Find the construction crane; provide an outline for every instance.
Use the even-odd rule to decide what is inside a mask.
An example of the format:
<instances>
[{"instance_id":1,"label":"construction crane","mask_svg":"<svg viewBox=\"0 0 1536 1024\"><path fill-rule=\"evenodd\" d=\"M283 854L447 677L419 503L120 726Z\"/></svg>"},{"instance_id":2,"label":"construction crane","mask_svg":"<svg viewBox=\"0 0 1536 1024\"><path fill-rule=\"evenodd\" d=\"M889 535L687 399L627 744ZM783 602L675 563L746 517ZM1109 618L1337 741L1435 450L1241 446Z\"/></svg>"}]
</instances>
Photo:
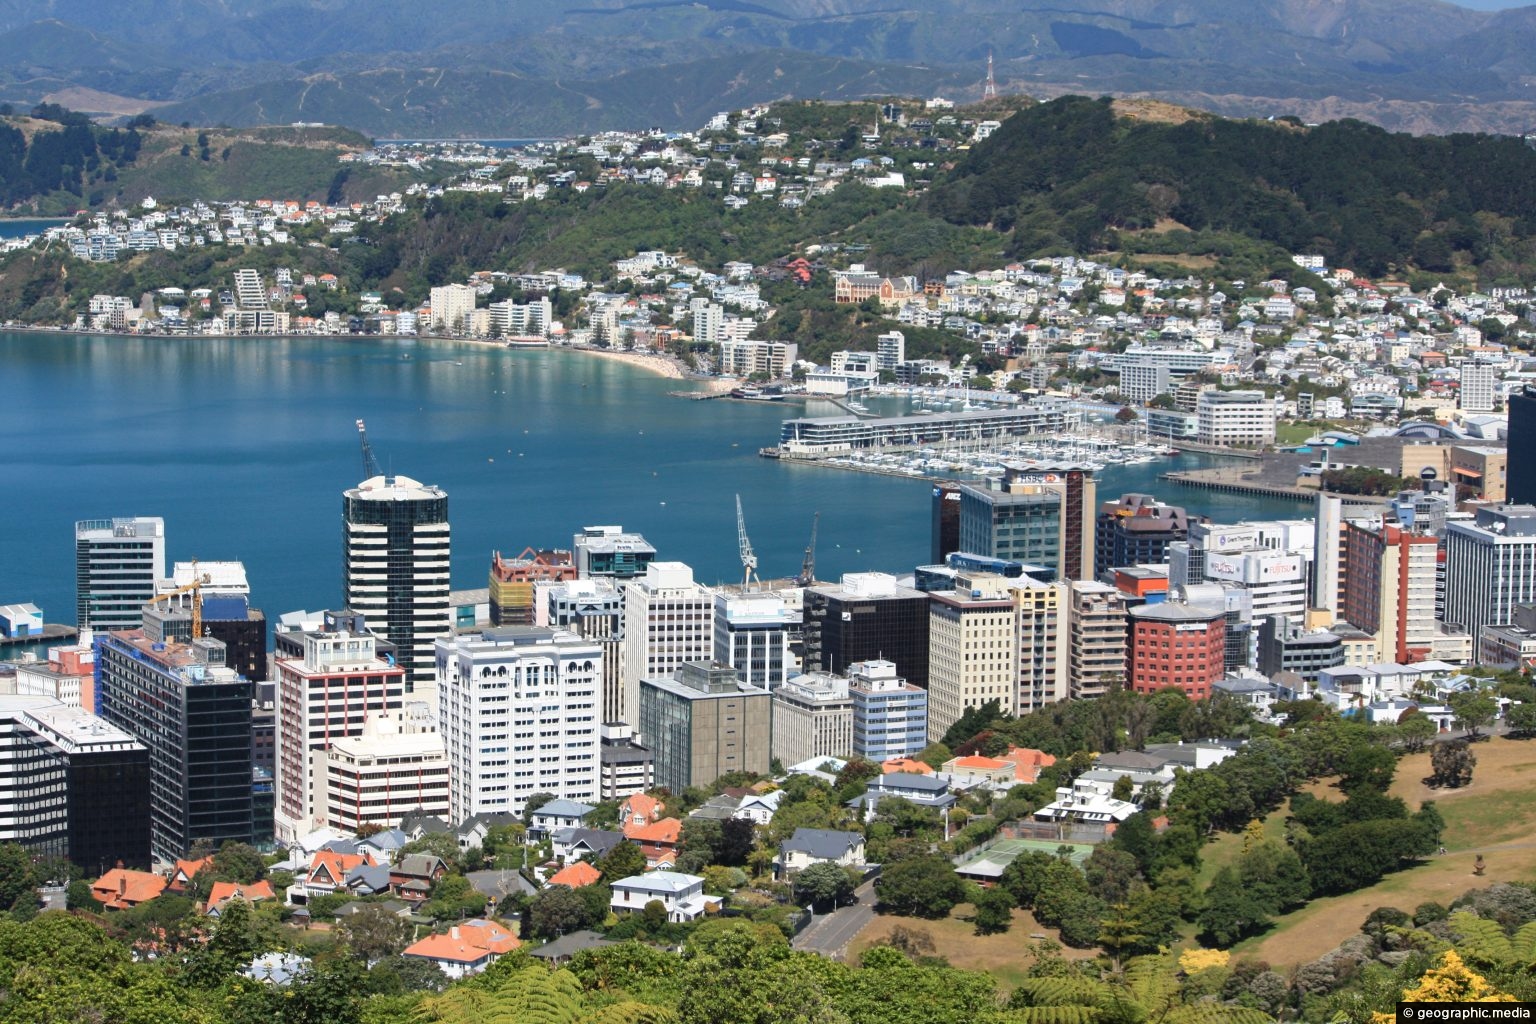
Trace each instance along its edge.
<instances>
[{"instance_id":1,"label":"construction crane","mask_svg":"<svg viewBox=\"0 0 1536 1024\"><path fill-rule=\"evenodd\" d=\"M381 470L366 435L365 423L364 419L356 419L356 425L360 439L365 474L364 479L369 479L381 475Z\"/></svg>"},{"instance_id":2,"label":"construction crane","mask_svg":"<svg viewBox=\"0 0 1536 1024\"><path fill-rule=\"evenodd\" d=\"M192 618L191 639L195 640L203 636L202 619L202 605L201 590L204 585L211 583L211 576L207 574L196 575L196 561L193 565L194 578L190 583L154 596L149 603L154 604L190 592L192 596Z\"/></svg>"},{"instance_id":3,"label":"construction crane","mask_svg":"<svg viewBox=\"0 0 1536 1024\"><path fill-rule=\"evenodd\" d=\"M815 552L817 533L819 522L819 510L813 514L813 523L809 543L805 549L801 572L796 582L803 587L815 583Z\"/></svg>"},{"instance_id":4,"label":"construction crane","mask_svg":"<svg viewBox=\"0 0 1536 1024\"><path fill-rule=\"evenodd\" d=\"M756 575L758 561L746 531L742 506L739 494L736 494L736 507L738 538L740 558L744 568L743 585L744 590Z\"/></svg>"}]
</instances>

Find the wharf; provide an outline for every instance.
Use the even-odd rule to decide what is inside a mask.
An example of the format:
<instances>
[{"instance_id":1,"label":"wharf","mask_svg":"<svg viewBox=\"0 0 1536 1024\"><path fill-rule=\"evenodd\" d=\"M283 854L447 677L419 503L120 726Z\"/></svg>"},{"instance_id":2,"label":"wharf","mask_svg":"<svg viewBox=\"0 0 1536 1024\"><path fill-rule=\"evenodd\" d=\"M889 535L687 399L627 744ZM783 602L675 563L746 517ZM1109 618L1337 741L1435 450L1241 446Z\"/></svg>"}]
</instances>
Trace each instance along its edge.
<instances>
[{"instance_id":1,"label":"wharf","mask_svg":"<svg viewBox=\"0 0 1536 1024\"><path fill-rule=\"evenodd\" d=\"M1159 475L1159 479L1223 492L1268 497L1289 498L1300 501L1314 501L1320 493L1336 496L1355 504L1386 504L1391 499L1379 496L1337 494L1286 483L1265 472L1267 465L1258 469L1242 468L1213 468L1168 472Z\"/></svg>"}]
</instances>

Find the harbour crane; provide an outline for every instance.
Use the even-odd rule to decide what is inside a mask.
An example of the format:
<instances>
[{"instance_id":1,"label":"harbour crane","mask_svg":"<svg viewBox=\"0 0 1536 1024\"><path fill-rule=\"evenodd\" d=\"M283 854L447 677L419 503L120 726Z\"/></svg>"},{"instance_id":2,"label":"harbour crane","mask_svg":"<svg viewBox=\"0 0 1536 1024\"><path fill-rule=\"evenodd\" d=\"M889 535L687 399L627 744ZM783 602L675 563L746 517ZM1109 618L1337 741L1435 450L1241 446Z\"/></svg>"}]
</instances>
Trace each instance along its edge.
<instances>
[{"instance_id":1,"label":"harbour crane","mask_svg":"<svg viewBox=\"0 0 1536 1024\"><path fill-rule=\"evenodd\" d=\"M743 588L747 587L752 579L757 576L758 559L754 553L751 543L746 531L742 506L739 494L736 494L736 508L738 539L740 558L744 569Z\"/></svg>"},{"instance_id":2,"label":"harbour crane","mask_svg":"<svg viewBox=\"0 0 1536 1024\"><path fill-rule=\"evenodd\" d=\"M802 586L809 586L815 582L815 552L817 533L819 522L819 510L813 514L813 523L809 543L805 549L801 572L796 582Z\"/></svg>"},{"instance_id":3,"label":"harbour crane","mask_svg":"<svg viewBox=\"0 0 1536 1024\"><path fill-rule=\"evenodd\" d=\"M193 566L194 577L190 583L151 597L151 605L190 592L192 596L192 604L191 639L195 640L203 637L202 618L202 603L201 590L203 586L212 582L209 574L197 574L195 560Z\"/></svg>"},{"instance_id":4,"label":"harbour crane","mask_svg":"<svg viewBox=\"0 0 1536 1024\"><path fill-rule=\"evenodd\" d=\"M364 479L369 479L382 475L381 470L366 435L365 421L357 418L356 425L360 439L365 474Z\"/></svg>"}]
</instances>

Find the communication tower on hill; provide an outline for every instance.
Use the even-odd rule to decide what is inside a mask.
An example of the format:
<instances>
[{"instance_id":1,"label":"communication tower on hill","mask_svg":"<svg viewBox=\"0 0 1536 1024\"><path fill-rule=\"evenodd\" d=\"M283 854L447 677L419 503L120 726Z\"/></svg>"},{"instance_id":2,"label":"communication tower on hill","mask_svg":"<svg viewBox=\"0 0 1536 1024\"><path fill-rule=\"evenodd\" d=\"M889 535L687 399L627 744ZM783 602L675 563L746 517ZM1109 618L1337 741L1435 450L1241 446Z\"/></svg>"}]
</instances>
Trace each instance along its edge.
<instances>
[{"instance_id":1,"label":"communication tower on hill","mask_svg":"<svg viewBox=\"0 0 1536 1024\"><path fill-rule=\"evenodd\" d=\"M993 52L989 47L987 62L987 72L984 86L983 99L988 100L997 98L997 89L994 74Z\"/></svg>"}]
</instances>

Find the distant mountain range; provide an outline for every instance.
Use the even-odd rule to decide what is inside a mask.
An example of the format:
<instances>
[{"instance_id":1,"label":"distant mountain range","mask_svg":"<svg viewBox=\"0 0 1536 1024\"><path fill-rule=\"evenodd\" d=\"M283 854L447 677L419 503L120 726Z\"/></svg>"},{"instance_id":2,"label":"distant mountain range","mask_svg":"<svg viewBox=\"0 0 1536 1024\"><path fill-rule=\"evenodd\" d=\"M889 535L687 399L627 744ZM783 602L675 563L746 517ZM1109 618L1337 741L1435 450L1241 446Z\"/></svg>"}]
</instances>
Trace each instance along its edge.
<instances>
[{"instance_id":1,"label":"distant mountain range","mask_svg":"<svg viewBox=\"0 0 1536 1024\"><path fill-rule=\"evenodd\" d=\"M47 98L104 114L151 110L161 119L233 126L323 120L385 137L530 137L634 126L694 127L715 110L792 97L829 99L941 94L960 101L981 97L989 52L999 90L1045 97L1071 93L1147 96L1236 116L1295 115L1307 120L1354 117L1413 132L1480 130L1521 133L1536 125L1536 6L1488 13L1432 0L828 0L576 0L575 5L514 0L0 0L0 99L22 106Z\"/></svg>"}]
</instances>

